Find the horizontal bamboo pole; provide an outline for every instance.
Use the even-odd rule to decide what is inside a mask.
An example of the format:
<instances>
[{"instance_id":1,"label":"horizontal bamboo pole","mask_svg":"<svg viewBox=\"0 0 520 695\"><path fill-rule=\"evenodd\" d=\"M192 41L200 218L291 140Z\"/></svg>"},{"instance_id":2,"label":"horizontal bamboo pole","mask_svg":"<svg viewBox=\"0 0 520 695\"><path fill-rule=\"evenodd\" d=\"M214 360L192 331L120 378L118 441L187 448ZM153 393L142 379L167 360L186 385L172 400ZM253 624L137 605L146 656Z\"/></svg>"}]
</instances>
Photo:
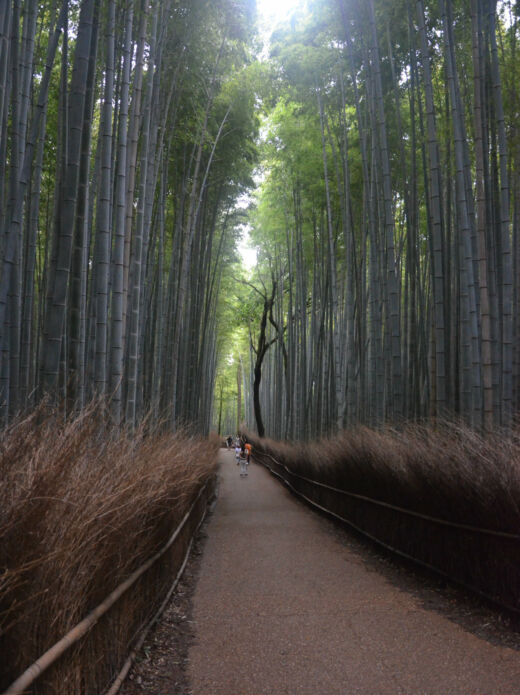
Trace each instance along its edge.
<instances>
[{"instance_id":1,"label":"horizontal bamboo pole","mask_svg":"<svg viewBox=\"0 0 520 695\"><path fill-rule=\"evenodd\" d=\"M198 501L208 484L208 480L201 489L193 503L168 541L155 555L133 572L130 576L108 595L106 599L94 609L79 623L42 655L30 666L4 691L1 695L20 695L48 668L66 651L83 637L114 604L170 547L176 540L190 516Z\"/></svg>"},{"instance_id":2,"label":"horizontal bamboo pole","mask_svg":"<svg viewBox=\"0 0 520 695\"><path fill-rule=\"evenodd\" d=\"M520 540L520 535L508 532L489 529L456 522L427 515L408 509L404 508L363 495L343 490L321 482L306 477L292 471L284 464L279 461L270 454L265 452L260 452L259 456L267 456L276 464L284 469L290 475L313 485L327 489L349 497L367 502L377 506L388 508L406 515L422 519L437 524L469 531L480 534L516 540Z\"/></svg>"},{"instance_id":3,"label":"horizontal bamboo pole","mask_svg":"<svg viewBox=\"0 0 520 695\"><path fill-rule=\"evenodd\" d=\"M520 614L520 608L499 600L494 596L476 587L456 578L434 565L419 559L385 542L348 519L321 505L298 490L282 475L265 462L260 460L259 464L265 467L273 475L281 480L295 495L300 497L312 506L344 523L382 547L406 559L439 575L473 593L477 594L490 602L516 614ZM346 492L335 488L330 488L345 494L379 504L377 500ZM256 458L260 459L264 455L270 458L287 472L291 474L290 470L269 454L260 453ZM318 485L324 485L298 475L292 474L296 477ZM506 535L490 531L488 532L494 535ZM411 516L421 516L410 512ZM434 518L430 519L434 521L440 521ZM482 531L482 529L475 528L475 530ZM447 523L448 526L456 524ZM384 503L383 506L391 506ZM489 530L483 530L485 534ZM400 511L398 507L393 508ZM474 527L465 527L471 529Z\"/></svg>"}]
</instances>

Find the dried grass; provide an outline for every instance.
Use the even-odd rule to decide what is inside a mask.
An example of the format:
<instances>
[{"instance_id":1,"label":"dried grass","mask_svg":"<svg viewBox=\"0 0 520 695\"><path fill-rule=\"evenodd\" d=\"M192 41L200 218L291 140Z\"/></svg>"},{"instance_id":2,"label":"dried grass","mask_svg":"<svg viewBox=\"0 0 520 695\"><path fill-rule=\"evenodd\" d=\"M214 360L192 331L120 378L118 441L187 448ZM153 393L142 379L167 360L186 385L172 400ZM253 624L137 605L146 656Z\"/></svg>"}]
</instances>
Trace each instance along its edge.
<instances>
[{"instance_id":1,"label":"dried grass","mask_svg":"<svg viewBox=\"0 0 520 695\"><path fill-rule=\"evenodd\" d=\"M484 437L469 428L451 423L438 423L434 426L407 426L403 430L385 429L377 431L362 427L343 432L337 437L319 442L290 444L259 439L248 433L258 454L269 453L295 473L345 491L449 522L520 535L520 441L516 433ZM518 540L499 537L436 523L312 485L288 474L278 465L277 470L297 490L318 504L340 516L380 542L515 610L520 610L520 544Z\"/></svg>"},{"instance_id":2,"label":"dried grass","mask_svg":"<svg viewBox=\"0 0 520 695\"><path fill-rule=\"evenodd\" d=\"M2 505L0 509L0 689L5 686L106 597L117 585L164 544L202 486L214 473L219 441L191 437L184 433L173 435L147 431L144 426L133 436L106 425L109 419L98 402L76 418L63 423L58 412L46 413L43 408L12 424L0 439L0 474L2 482ZM144 575L124 599L98 625L85 642L69 653L39 681L35 692L101 693L127 650L131 638L162 597L183 554L182 549L192 530L188 528L177 548Z\"/></svg>"}]
</instances>

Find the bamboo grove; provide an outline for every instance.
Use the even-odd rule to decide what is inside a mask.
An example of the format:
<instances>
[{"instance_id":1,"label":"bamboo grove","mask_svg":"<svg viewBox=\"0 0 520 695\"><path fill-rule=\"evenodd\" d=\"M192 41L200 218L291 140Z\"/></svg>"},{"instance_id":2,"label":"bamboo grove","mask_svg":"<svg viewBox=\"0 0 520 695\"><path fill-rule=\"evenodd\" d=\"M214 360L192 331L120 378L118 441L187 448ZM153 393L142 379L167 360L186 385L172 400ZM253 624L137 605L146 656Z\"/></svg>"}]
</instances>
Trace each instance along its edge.
<instances>
[{"instance_id":1,"label":"bamboo grove","mask_svg":"<svg viewBox=\"0 0 520 695\"><path fill-rule=\"evenodd\" d=\"M429 417L460 417L473 427L486 429L510 425L520 407L520 111L517 49L520 9L517 2L486 0L336 0L310 3L307 12L297 13L273 34L271 46L272 109L265 127L264 174L252 223L262 262L250 302L258 301L253 325L247 418L253 422L253 389L257 386L267 434L277 438L313 438L360 422L373 426ZM262 365L258 350L261 324L269 347Z\"/></svg>"},{"instance_id":2,"label":"bamboo grove","mask_svg":"<svg viewBox=\"0 0 520 695\"><path fill-rule=\"evenodd\" d=\"M46 398L75 413L94 397L109 397L112 420L134 426L146 413L173 426L188 422L206 432L232 391L219 376L215 405L213 392L232 324L249 334L250 358L242 351L239 375L233 375L249 423L263 413L266 431L274 437L309 438L359 423L372 425L431 417L462 417L469 425L487 430L513 422L520 406L520 151L517 49L520 9L516 0L314 0L304 3L271 35L269 60L253 60L255 13L254 0L7 0L0 4L0 416L2 424ZM240 282L235 241L247 213L260 264L246 284ZM263 158L256 204L247 212L237 202L252 186L262 111ZM236 296L232 316L225 303Z\"/></svg>"},{"instance_id":3,"label":"bamboo grove","mask_svg":"<svg viewBox=\"0 0 520 695\"><path fill-rule=\"evenodd\" d=\"M235 200L250 183L257 127L251 83L249 48L254 6L245 2L192 0L5 0L0 3L0 414L2 423L46 397L70 412L80 410L92 397L110 397L112 420L133 425L148 413L173 425L186 421L207 432L213 396L219 292L224 267L234 258Z\"/></svg>"}]
</instances>

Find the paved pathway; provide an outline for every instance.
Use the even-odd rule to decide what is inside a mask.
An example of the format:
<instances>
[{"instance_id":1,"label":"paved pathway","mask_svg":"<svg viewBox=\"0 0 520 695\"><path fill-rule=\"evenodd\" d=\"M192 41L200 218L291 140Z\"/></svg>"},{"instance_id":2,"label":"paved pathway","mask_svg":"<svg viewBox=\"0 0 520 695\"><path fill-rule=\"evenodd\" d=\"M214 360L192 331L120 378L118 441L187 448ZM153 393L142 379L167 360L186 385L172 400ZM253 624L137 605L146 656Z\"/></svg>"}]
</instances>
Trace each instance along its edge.
<instances>
[{"instance_id":1,"label":"paved pathway","mask_svg":"<svg viewBox=\"0 0 520 695\"><path fill-rule=\"evenodd\" d=\"M348 695L355 694L372 695L471 695L520 694L520 652L506 646L498 646L469 632L437 609L428 609L415 592L403 590L340 538L329 523L295 499L261 466L250 464L248 478L241 479L232 453L222 452L220 493L208 530L200 574L193 601L196 639L189 652L189 674L193 695Z\"/></svg>"}]
</instances>

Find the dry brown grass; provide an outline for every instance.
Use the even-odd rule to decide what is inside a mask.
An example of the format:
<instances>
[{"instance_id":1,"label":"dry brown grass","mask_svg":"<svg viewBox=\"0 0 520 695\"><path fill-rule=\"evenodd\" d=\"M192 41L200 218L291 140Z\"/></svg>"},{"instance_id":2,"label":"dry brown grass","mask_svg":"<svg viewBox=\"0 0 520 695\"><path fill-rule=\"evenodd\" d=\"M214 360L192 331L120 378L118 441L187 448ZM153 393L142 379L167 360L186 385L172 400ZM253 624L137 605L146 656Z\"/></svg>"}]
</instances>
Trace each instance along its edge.
<instances>
[{"instance_id":1,"label":"dry brown grass","mask_svg":"<svg viewBox=\"0 0 520 695\"><path fill-rule=\"evenodd\" d=\"M45 414L42 409L18 421L2 433L0 443L0 474L2 482L2 504L0 510L0 689L6 685L107 596L109 592L164 544L200 488L214 474L219 439L204 440L182 433L177 435L152 433L143 428L132 436L106 426L103 407L96 403L75 419L63 423L58 413ZM74 693L100 693L120 662L134 633L163 595L183 554L181 544L147 573L77 649L72 650L40 680L37 692ZM184 541L193 529L187 529Z\"/></svg>"},{"instance_id":2,"label":"dry brown grass","mask_svg":"<svg viewBox=\"0 0 520 695\"><path fill-rule=\"evenodd\" d=\"M438 423L434 426L409 426L402 430L386 429L377 431L362 427L341 433L338 437L314 443L293 444L261 440L249 434L257 453L269 453L296 473L339 489L450 522L520 535L520 440L515 433L484 437L466 427L448 423ZM300 492L378 540L501 603L520 611L520 542L436 523L308 484L278 467L278 471Z\"/></svg>"}]
</instances>

